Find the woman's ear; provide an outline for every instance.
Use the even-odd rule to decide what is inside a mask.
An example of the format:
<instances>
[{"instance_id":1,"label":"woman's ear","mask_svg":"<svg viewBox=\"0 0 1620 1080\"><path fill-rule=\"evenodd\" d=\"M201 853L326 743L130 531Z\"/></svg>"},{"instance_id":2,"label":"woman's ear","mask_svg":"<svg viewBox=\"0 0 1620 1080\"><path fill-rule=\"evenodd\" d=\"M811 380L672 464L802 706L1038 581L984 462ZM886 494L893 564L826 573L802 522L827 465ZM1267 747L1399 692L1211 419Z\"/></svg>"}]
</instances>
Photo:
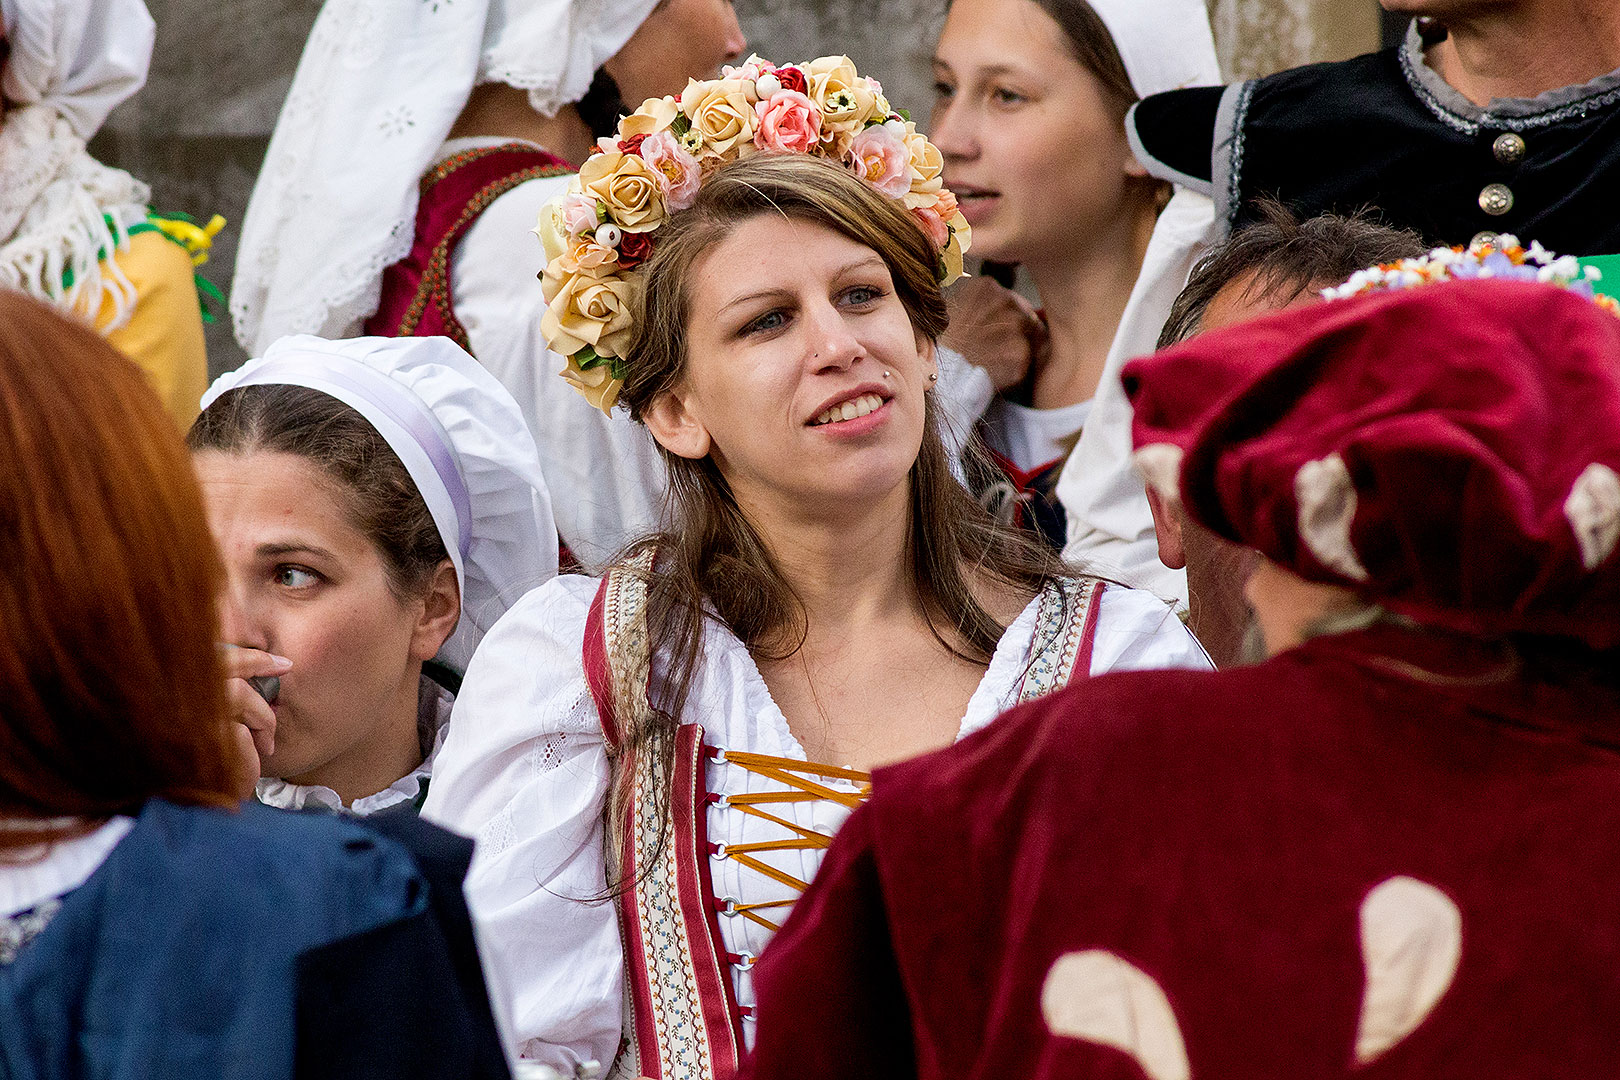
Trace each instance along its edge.
<instances>
[{"instance_id":1,"label":"woman's ear","mask_svg":"<svg viewBox=\"0 0 1620 1080\"><path fill-rule=\"evenodd\" d=\"M423 597L421 614L413 630L411 644L411 659L422 662L431 660L455 630L461 614L460 588L453 562L445 557L435 570Z\"/></svg>"},{"instance_id":2,"label":"woman's ear","mask_svg":"<svg viewBox=\"0 0 1620 1080\"><path fill-rule=\"evenodd\" d=\"M670 453L692 460L702 459L710 453L712 440L706 427L695 415L676 390L667 390L655 397L642 415L643 421L657 442Z\"/></svg>"}]
</instances>

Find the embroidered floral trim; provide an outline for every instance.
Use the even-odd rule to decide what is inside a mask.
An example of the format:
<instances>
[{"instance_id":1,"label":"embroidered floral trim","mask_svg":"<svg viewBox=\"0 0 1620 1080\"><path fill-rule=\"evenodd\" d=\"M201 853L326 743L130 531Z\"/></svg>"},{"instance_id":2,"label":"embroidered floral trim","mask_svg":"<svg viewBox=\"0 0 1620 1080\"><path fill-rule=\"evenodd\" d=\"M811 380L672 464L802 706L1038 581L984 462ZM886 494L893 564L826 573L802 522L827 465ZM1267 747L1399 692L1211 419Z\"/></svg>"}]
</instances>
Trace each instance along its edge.
<instances>
[{"instance_id":1,"label":"embroidered floral trim","mask_svg":"<svg viewBox=\"0 0 1620 1080\"><path fill-rule=\"evenodd\" d=\"M1032 647L1036 650L1018 690L1017 703L1023 704L1062 689L1072 679L1084 639L1086 622L1098 595L1098 581L1087 578L1081 585L1077 596L1067 595L1067 589L1055 581L1047 585L1040 598Z\"/></svg>"}]
</instances>

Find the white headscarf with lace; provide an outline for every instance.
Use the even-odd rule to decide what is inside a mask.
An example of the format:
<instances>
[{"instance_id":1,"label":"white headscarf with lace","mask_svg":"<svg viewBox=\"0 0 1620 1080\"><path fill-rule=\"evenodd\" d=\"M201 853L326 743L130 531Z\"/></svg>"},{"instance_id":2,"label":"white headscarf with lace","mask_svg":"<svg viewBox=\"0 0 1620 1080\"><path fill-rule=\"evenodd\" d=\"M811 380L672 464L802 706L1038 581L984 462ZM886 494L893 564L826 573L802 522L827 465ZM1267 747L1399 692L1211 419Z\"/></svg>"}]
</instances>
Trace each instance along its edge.
<instances>
[{"instance_id":1,"label":"white headscarf with lace","mask_svg":"<svg viewBox=\"0 0 1620 1080\"><path fill-rule=\"evenodd\" d=\"M255 353L286 333L350 336L377 307L383 270L406 255L412 243L419 184L476 84L498 82L528 90L531 104L547 117L585 95L598 68L624 45L655 5L656 0L327 0L303 53L245 217L230 305L238 341Z\"/></svg>"},{"instance_id":2,"label":"white headscarf with lace","mask_svg":"<svg viewBox=\"0 0 1620 1080\"><path fill-rule=\"evenodd\" d=\"M141 0L0 0L0 12L10 50L0 81L6 109L0 131L0 283L93 318L109 296L115 313L106 331L123 324L134 308L134 289L111 256L127 237L127 225L143 217L150 189L123 171L102 166L90 156L85 146L114 108L144 85L154 42L154 24Z\"/></svg>"}]
</instances>

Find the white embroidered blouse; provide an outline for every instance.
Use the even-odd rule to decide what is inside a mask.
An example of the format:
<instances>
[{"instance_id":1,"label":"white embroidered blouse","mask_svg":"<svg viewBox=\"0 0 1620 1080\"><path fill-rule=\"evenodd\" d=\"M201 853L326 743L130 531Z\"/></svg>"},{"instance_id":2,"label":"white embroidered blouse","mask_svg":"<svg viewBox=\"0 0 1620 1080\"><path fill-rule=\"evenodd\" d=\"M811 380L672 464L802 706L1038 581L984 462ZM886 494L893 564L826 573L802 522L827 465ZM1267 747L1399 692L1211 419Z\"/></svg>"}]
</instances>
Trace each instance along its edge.
<instances>
[{"instance_id":1,"label":"white embroidered blouse","mask_svg":"<svg viewBox=\"0 0 1620 1080\"><path fill-rule=\"evenodd\" d=\"M565 575L528 594L491 630L469 667L423 815L477 839L478 846L465 889L478 927L497 1010L519 1053L571 1075L576 1063L613 1063L624 1031L625 962L614 903L606 898L603 813L610 764L581 659L588 611L599 582ZM684 718L704 724L706 742L717 749L806 760L746 646L722 626L711 621ZM1101 593L1090 672L1210 666L1203 651L1167 606L1146 593L1111 587ZM982 728L1014 701L1036 636L1038 598L1008 628L962 720L959 738ZM741 905L791 901L792 890L733 858L717 857L710 866L716 893ZM733 957L733 987L745 1012L754 1002L748 958L763 951L772 931L754 920L721 918L722 945ZM708 839L721 846L788 838L789 830L721 803L711 803L707 817ZM771 813L831 836L851 811L829 800L770 804ZM723 760L707 762L707 790L722 797L786 786ZM807 883L821 864L819 849L756 852L753 857ZM763 913L779 924L791 906L783 902ZM853 791L853 785L830 780L828 786Z\"/></svg>"}]
</instances>

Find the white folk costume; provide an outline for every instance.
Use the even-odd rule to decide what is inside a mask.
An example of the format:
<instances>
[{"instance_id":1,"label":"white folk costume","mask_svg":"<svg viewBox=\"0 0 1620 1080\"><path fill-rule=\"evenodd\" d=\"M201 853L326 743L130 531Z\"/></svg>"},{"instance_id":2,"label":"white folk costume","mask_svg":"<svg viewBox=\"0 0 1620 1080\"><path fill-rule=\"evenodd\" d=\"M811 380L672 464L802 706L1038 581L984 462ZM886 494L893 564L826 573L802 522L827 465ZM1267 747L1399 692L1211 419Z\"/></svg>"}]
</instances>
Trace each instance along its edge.
<instances>
[{"instance_id":1,"label":"white folk costume","mask_svg":"<svg viewBox=\"0 0 1620 1080\"><path fill-rule=\"evenodd\" d=\"M1074 542L1072 501L1089 506L1090 493L1104 480L1090 462L1077 466L1071 452L1089 429L1117 410L1109 385L1126 359L1154 350L1159 332L1193 264L1177 248L1167 248L1159 234L1178 236L1190 227L1202 236L1203 222L1214 217L1208 197L1179 188L1161 217L1134 289L1113 340L1103 380L1094 399L1056 409L1040 410L998 397L985 413L984 437L1012 490L1006 493L1023 504L1029 517L1021 520L1061 547L1068 536L1065 558L1091 572L1185 602L1185 572L1170 570L1159 563L1149 521L1144 545L1118 558L1116 552ZM1220 74L1205 4L1198 0L1091 0L1091 5L1107 27L1139 98L1174 89L1219 83Z\"/></svg>"},{"instance_id":2,"label":"white folk costume","mask_svg":"<svg viewBox=\"0 0 1620 1080\"><path fill-rule=\"evenodd\" d=\"M559 551L547 492L532 441L517 405L495 379L459 347L443 338L325 340L306 336L279 340L262 356L217 380L202 401L205 410L227 393L255 385L297 385L322 391L356 410L375 428L402 462L427 506L455 568L462 599L462 618L423 678L417 721L425 760L420 767L383 790L355 801L347 810L361 815L403 804L420 809L447 724L459 677L485 633L523 594L555 576ZM333 791L265 778L258 786L259 799L279 807L344 809Z\"/></svg>"},{"instance_id":3,"label":"white folk costume","mask_svg":"<svg viewBox=\"0 0 1620 1080\"><path fill-rule=\"evenodd\" d=\"M141 0L0 0L7 54L0 79L5 108L0 131L0 286L20 290L88 320L143 370L178 425L189 425L207 379L202 316L194 275L223 220L216 219L204 230L184 220L156 216L149 210L150 188L129 174L96 162L85 147L113 110L145 83L154 41L154 24Z\"/></svg>"},{"instance_id":4,"label":"white folk costume","mask_svg":"<svg viewBox=\"0 0 1620 1080\"><path fill-rule=\"evenodd\" d=\"M608 1066L627 1045L623 1076L729 1076L751 1031L751 965L818 868L829 839L869 789L864 773L808 762L746 646L718 622L710 622L678 738L673 776L650 766L636 773L638 801L622 835L606 836L603 815L617 728L596 701L616 701L611 685L645 686L648 662L635 663L642 586L634 575L619 569L605 581L566 575L529 595L492 631L470 668L424 815L477 838L479 847L466 888L498 983L514 989L506 1021L521 1053L570 1074L574 1064L594 1060ZM1208 668L1203 652L1167 607L1143 593L1076 578L1051 585L1009 626L962 720L960 736L982 729L1004 709L1066 685L1073 674L1171 667ZM615 901L608 892L607 847L619 851L634 885ZM669 791L667 822L649 808L651 791ZM651 857L661 825L671 830L661 855Z\"/></svg>"}]
</instances>

